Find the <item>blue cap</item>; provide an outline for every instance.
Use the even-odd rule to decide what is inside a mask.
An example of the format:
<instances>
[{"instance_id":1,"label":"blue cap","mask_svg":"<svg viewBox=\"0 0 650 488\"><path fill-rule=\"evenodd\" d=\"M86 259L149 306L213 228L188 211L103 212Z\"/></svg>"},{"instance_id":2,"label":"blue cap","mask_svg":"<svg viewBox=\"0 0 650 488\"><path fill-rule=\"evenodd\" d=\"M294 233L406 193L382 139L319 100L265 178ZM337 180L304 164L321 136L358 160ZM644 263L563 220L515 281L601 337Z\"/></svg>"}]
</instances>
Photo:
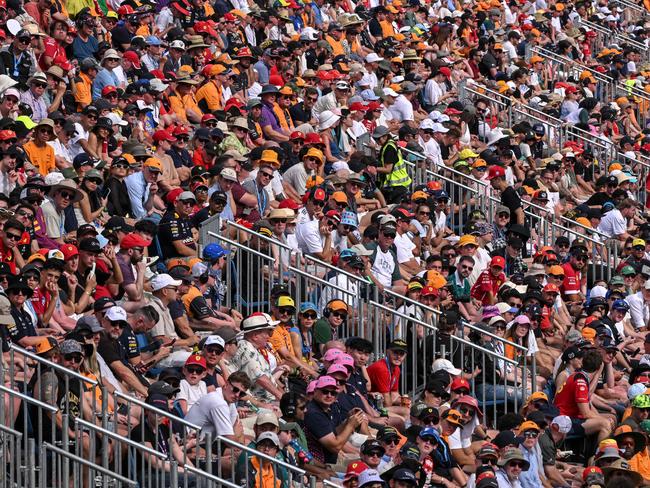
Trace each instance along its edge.
<instances>
[{"instance_id":1,"label":"blue cap","mask_svg":"<svg viewBox=\"0 0 650 488\"><path fill-rule=\"evenodd\" d=\"M346 210L342 212L341 217L341 222L340 220L341 225L347 225L355 227L355 228L358 227L357 214L354 212Z\"/></svg>"},{"instance_id":2,"label":"blue cap","mask_svg":"<svg viewBox=\"0 0 650 488\"><path fill-rule=\"evenodd\" d=\"M624 300L622 299L618 299L613 302L611 307L612 309L626 312L629 311L630 307L628 303Z\"/></svg>"},{"instance_id":3,"label":"blue cap","mask_svg":"<svg viewBox=\"0 0 650 488\"><path fill-rule=\"evenodd\" d=\"M105 247L109 242L109 240L101 234L98 234L96 237L97 240L101 249L105 248Z\"/></svg>"},{"instance_id":4,"label":"blue cap","mask_svg":"<svg viewBox=\"0 0 650 488\"><path fill-rule=\"evenodd\" d=\"M449 194L444 190L435 190L432 194L432 196L436 199L440 199L444 198L449 199Z\"/></svg>"},{"instance_id":5,"label":"blue cap","mask_svg":"<svg viewBox=\"0 0 650 488\"><path fill-rule=\"evenodd\" d=\"M203 258L209 260L218 259L230 253L230 251L225 249L218 244L214 243L210 243L204 248L203 253Z\"/></svg>"},{"instance_id":6,"label":"blue cap","mask_svg":"<svg viewBox=\"0 0 650 488\"><path fill-rule=\"evenodd\" d=\"M147 36L145 39L146 44L153 46L161 46L162 44L162 42L158 37L154 36Z\"/></svg>"},{"instance_id":7,"label":"blue cap","mask_svg":"<svg viewBox=\"0 0 650 488\"><path fill-rule=\"evenodd\" d=\"M316 305L312 302L302 302L300 306L299 311L301 314L311 310L317 313L318 313L318 310Z\"/></svg>"},{"instance_id":8,"label":"blue cap","mask_svg":"<svg viewBox=\"0 0 650 488\"><path fill-rule=\"evenodd\" d=\"M379 100L379 98L372 89L368 89L361 91L360 96L366 101L374 101Z\"/></svg>"},{"instance_id":9,"label":"blue cap","mask_svg":"<svg viewBox=\"0 0 650 488\"><path fill-rule=\"evenodd\" d=\"M438 433L435 429L431 427L428 427L423 429L419 432L418 437L422 438L427 437L438 437Z\"/></svg>"},{"instance_id":10,"label":"blue cap","mask_svg":"<svg viewBox=\"0 0 650 488\"><path fill-rule=\"evenodd\" d=\"M339 259L349 259L357 256L357 254L353 251L350 249L343 249L339 255Z\"/></svg>"}]
</instances>

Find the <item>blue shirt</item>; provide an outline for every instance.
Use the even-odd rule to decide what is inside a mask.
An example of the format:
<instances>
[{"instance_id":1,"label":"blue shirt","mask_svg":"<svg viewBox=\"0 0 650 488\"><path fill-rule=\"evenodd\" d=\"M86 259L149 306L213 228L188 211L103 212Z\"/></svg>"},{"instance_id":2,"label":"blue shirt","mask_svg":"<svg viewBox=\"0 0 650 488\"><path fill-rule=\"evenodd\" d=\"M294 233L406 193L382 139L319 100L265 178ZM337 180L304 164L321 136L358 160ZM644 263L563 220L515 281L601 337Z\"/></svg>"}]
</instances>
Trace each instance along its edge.
<instances>
[{"instance_id":1,"label":"blue shirt","mask_svg":"<svg viewBox=\"0 0 650 488\"><path fill-rule=\"evenodd\" d=\"M148 200L150 184L145 180L142 172L138 172L132 174L125 178L125 182L131 204L132 213L134 218L139 219L143 218L147 216L147 211L144 207L144 203Z\"/></svg>"},{"instance_id":2,"label":"blue shirt","mask_svg":"<svg viewBox=\"0 0 650 488\"><path fill-rule=\"evenodd\" d=\"M74 58L80 61L86 58L92 58L98 50L99 48L97 39L91 35L88 40L84 42L81 38L77 36L74 40L72 45L73 49L73 54Z\"/></svg>"},{"instance_id":3,"label":"blue shirt","mask_svg":"<svg viewBox=\"0 0 650 488\"><path fill-rule=\"evenodd\" d=\"M92 99L96 100L102 97L101 92L104 87L109 86L119 86L119 81L117 77L113 72L103 68L98 73L96 77L93 82L92 89Z\"/></svg>"},{"instance_id":4,"label":"blue shirt","mask_svg":"<svg viewBox=\"0 0 650 488\"><path fill-rule=\"evenodd\" d=\"M521 474L519 478L522 488L538 488L542 486L542 482L539 476L539 465L537 456L535 449L529 450L524 447L521 443L519 447L523 454L523 455L530 464L529 469L521 472Z\"/></svg>"},{"instance_id":5,"label":"blue shirt","mask_svg":"<svg viewBox=\"0 0 650 488\"><path fill-rule=\"evenodd\" d=\"M258 80L261 85L269 84L269 70L266 64L261 60L254 64L253 68L258 72Z\"/></svg>"}]
</instances>

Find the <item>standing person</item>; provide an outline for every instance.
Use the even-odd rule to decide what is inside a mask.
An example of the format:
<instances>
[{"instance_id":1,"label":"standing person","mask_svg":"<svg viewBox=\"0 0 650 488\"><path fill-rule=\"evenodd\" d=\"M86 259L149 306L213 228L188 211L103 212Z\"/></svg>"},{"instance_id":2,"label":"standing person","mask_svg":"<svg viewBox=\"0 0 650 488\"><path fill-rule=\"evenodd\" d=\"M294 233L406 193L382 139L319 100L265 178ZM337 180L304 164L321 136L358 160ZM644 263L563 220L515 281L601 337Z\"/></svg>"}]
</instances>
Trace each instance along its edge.
<instances>
[{"instance_id":1,"label":"standing person","mask_svg":"<svg viewBox=\"0 0 650 488\"><path fill-rule=\"evenodd\" d=\"M400 149L392 138L388 129L383 126L378 126L372 134L372 137L380 147L379 154L379 164L377 168L377 173L379 173L381 190L385 198L388 203L398 203L408 192L409 187L412 181L409 175Z\"/></svg>"},{"instance_id":2,"label":"standing person","mask_svg":"<svg viewBox=\"0 0 650 488\"><path fill-rule=\"evenodd\" d=\"M504 167L493 165L488 169L488 177L491 187L500 193L501 204L509 209L510 213L510 223L514 224L525 225L525 216L522 204L521 199L513 187L509 185L506 179L506 173Z\"/></svg>"}]
</instances>

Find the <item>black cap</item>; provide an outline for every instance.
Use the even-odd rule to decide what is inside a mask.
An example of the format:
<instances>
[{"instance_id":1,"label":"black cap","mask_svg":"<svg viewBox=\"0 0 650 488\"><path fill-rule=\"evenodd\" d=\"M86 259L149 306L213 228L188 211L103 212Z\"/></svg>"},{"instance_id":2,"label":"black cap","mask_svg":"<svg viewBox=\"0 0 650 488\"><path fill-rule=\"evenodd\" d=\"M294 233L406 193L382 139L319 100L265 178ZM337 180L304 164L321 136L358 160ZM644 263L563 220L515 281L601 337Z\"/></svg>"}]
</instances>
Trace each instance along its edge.
<instances>
[{"instance_id":1,"label":"black cap","mask_svg":"<svg viewBox=\"0 0 650 488\"><path fill-rule=\"evenodd\" d=\"M149 386L148 391L149 396L153 395L158 394L164 395L166 397L170 396L180 391L180 388L175 388L165 381L160 380L153 383Z\"/></svg>"},{"instance_id":2,"label":"black cap","mask_svg":"<svg viewBox=\"0 0 650 488\"><path fill-rule=\"evenodd\" d=\"M385 454L385 449L378 440L372 439L367 440L361 445L360 452L364 454L367 454L372 451L378 450Z\"/></svg>"},{"instance_id":3,"label":"black cap","mask_svg":"<svg viewBox=\"0 0 650 488\"><path fill-rule=\"evenodd\" d=\"M124 217L118 216L112 216L107 222L104 226L106 230L119 231L123 232L128 233L133 231L133 227L127 224Z\"/></svg>"},{"instance_id":4,"label":"black cap","mask_svg":"<svg viewBox=\"0 0 650 488\"><path fill-rule=\"evenodd\" d=\"M524 438L520 437L517 437L512 430L506 430L499 433L492 441L495 445L501 449L505 448L506 446L513 445L518 446Z\"/></svg>"},{"instance_id":5,"label":"black cap","mask_svg":"<svg viewBox=\"0 0 650 488\"><path fill-rule=\"evenodd\" d=\"M560 236L556 238L555 243L556 246L568 246L570 243L570 241L568 237L564 236Z\"/></svg>"},{"instance_id":6,"label":"black cap","mask_svg":"<svg viewBox=\"0 0 650 488\"><path fill-rule=\"evenodd\" d=\"M440 418L439 412L436 408L432 407L426 407L420 411L417 417L419 420L423 421L427 419L437 419L431 423L437 424Z\"/></svg>"},{"instance_id":7,"label":"black cap","mask_svg":"<svg viewBox=\"0 0 650 488\"><path fill-rule=\"evenodd\" d=\"M116 305L116 303L112 298L108 297L102 297L100 298L99 298L94 302L93 307L94 312L98 312L109 308Z\"/></svg>"},{"instance_id":8,"label":"black cap","mask_svg":"<svg viewBox=\"0 0 650 488\"><path fill-rule=\"evenodd\" d=\"M85 238L80 241L78 249L82 251L99 254L101 252L101 248L99 242L96 238L91 237L89 238Z\"/></svg>"},{"instance_id":9,"label":"black cap","mask_svg":"<svg viewBox=\"0 0 650 488\"><path fill-rule=\"evenodd\" d=\"M389 343L386 349L391 350L395 350L408 351L408 344L402 339L396 339Z\"/></svg>"},{"instance_id":10,"label":"black cap","mask_svg":"<svg viewBox=\"0 0 650 488\"><path fill-rule=\"evenodd\" d=\"M85 234L90 233L94 234L95 236L99 234L99 233L97 229L94 225L90 224L84 224L80 226L79 226L77 230L77 235L78 237Z\"/></svg>"},{"instance_id":11,"label":"black cap","mask_svg":"<svg viewBox=\"0 0 650 488\"><path fill-rule=\"evenodd\" d=\"M215 191L211 194L210 199L211 201L216 202L218 201L227 202L227 196L225 192L221 191Z\"/></svg>"},{"instance_id":12,"label":"black cap","mask_svg":"<svg viewBox=\"0 0 650 488\"><path fill-rule=\"evenodd\" d=\"M514 248L518 250L523 248L523 244L522 240L518 237L516 236L512 236L507 240L507 244Z\"/></svg>"}]
</instances>

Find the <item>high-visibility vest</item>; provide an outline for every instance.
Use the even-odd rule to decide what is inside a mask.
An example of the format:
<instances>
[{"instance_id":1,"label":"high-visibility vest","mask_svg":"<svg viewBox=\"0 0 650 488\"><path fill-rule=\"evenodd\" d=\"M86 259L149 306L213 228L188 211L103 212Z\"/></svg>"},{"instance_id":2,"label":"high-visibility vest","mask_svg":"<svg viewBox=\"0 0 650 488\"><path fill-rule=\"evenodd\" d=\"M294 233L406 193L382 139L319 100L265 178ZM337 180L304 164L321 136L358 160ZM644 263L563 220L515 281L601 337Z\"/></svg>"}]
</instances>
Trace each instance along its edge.
<instances>
[{"instance_id":1,"label":"high-visibility vest","mask_svg":"<svg viewBox=\"0 0 650 488\"><path fill-rule=\"evenodd\" d=\"M409 186L412 181L408 173L407 168L400 149L394 141L390 140L381 148L379 158L382 166L385 166L384 159L385 152L388 147L392 147L397 151L398 157L398 161L394 164L391 172L384 177L383 186L388 187Z\"/></svg>"},{"instance_id":2,"label":"high-visibility vest","mask_svg":"<svg viewBox=\"0 0 650 488\"><path fill-rule=\"evenodd\" d=\"M331 36L326 34L325 39L331 47L333 56L345 55L345 51L343 47L342 41L338 41Z\"/></svg>"}]
</instances>

